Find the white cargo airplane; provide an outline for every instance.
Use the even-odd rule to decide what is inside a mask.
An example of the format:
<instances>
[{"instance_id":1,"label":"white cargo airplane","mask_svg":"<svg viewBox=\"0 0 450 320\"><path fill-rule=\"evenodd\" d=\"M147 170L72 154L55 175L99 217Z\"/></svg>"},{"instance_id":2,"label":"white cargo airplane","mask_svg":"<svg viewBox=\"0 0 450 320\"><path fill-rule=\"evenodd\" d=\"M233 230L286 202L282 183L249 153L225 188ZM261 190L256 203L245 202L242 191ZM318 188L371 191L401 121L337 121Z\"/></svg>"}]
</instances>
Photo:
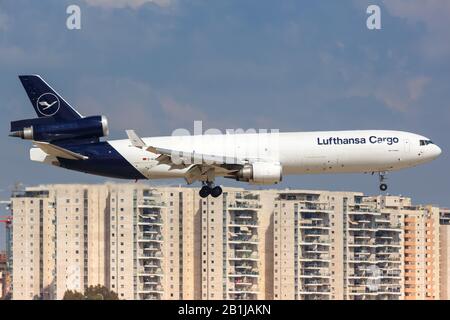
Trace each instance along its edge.
<instances>
[{"instance_id":1,"label":"white cargo airplane","mask_svg":"<svg viewBox=\"0 0 450 320\"><path fill-rule=\"evenodd\" d=\"M436 159L441 153L441 149L428 138L409 132L376 130L338 131L281 133L276 132L212 135L177 136L141 138L132 130L127 130L128 139L100 142L100 138L108 135L108 125L105 116L83 117L73 108L38 75L19 76L39 118L11 122L11 136L33 140L34 146L30 151L31 160L50 164L73 170L110 177L135 180L144 179L184 178L188 184L201 180L203 186L199 193L201 197L219 197L223 190L214 184L215 177L224 177L255 184L275 184L281 181L283 176L290 175L322 173L379 173L380 190L386 191L385 176L387 172L416 166Z\"/></svg>"}]
</instances>

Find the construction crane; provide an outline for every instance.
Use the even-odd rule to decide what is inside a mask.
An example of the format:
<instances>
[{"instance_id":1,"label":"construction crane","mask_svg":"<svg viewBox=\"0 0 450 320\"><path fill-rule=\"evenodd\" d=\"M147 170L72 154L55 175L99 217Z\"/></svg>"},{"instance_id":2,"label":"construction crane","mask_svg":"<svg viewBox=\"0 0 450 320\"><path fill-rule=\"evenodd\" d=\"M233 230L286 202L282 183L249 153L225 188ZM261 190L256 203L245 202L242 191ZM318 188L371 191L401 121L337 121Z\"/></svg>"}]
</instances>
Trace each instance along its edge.
<instances>
[{"instance_id":1,"label":"construction crane","mask_svg":"<svg viewBox=\"0 0 450 320\"><path fill-rule=\"evenodd\" d=\"M5 226L8 227L12 224L12 218L14 217L10 216L0 216L0 223L5 223Z\"/></svg>"},{"instance_id":2,"label":"construction crane","mask_svg":"<svg viewBox=\"0 0 450 320\"><path fill-rule=\"evenodd\" d=\"M6 238L6 251L7 261L6 266L7 264L7 270L10 271L11 263L10 259L12 254L11 250L11 246L12 226L13 217L11 216L0 216L0 223L4 223L5 224Z\"/></svg>"},{"instance_id":3,"label":"construction crane","mask_svg":"<svg viewBox=\"0 0 450 320\"><path fill-rule=\"evenodd\" d=\"M13 217L11 216L0 216L0 223L4 223L5 225L6 237L6 252L5 257L3 257L6 263L6 271L3 275L3 277L6 277L2 280L3 282L3 292L0 292L0 295L3 299L9 291L10 292L11 287L10 289L11 282L10 284L11 264L11 260L10 262L11 254L11 245L10 240L11 242L12 221Z\"/></svg>"}]
</instances>

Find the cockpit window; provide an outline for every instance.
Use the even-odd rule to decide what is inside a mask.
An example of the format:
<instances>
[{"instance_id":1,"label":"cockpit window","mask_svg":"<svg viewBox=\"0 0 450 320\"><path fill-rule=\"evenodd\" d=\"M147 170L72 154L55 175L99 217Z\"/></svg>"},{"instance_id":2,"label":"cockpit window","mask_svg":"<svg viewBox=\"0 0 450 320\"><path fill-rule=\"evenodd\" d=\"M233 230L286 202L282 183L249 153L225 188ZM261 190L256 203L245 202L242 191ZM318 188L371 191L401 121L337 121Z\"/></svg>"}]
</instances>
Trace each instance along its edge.
<instances>
[{"instance_id":1,"label":"cockpit window","mask_svg":"<svg viewBox=\"0 0 450 320\"><path fill-rule=\"evenodd\" d=\"M420 146L424 146L427 145L432 144L434 143L430 140L420 140Z\"/></svg>"}]
</instances>

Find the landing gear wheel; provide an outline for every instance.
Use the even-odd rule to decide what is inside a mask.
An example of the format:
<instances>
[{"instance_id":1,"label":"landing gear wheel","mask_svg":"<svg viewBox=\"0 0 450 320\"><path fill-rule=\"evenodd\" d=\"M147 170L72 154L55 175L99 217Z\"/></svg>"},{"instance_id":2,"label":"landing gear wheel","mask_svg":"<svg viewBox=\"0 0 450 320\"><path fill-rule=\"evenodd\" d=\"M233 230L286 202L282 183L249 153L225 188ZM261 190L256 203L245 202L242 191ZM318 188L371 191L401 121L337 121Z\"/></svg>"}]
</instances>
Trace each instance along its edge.
<instances>
[{"instance_id":1,"label":"landing gear wheel","mask_svg":"<svg viewBox=\"0 0 450 320\"><path fill-rule=\"evenodd\" d=\"M212 191L210 187L205 185L205 186L202 187L199 192L199 195L201 198L205 198L207 197L211 194L211 190Z\"/></svg>"},{"instance_id":2,"label":"landing gear wheel","mask_svg":"<svg viewBox=\"0 0 450 320\"><path fill-rule=\"evenodd\" d=\"M222 193L222 188L219 186L214 186L216 187L212 188L211 192L211 196L215 198L219 197Z\"/></svg>"},{"instance_id":3,"label":"landing gear wheel","mask_svg":"<svg viewBox=\"0 0 450 320\"><path fill-rule=\"evenodd\" d=\"M379 178L379 184L380 182L379 189L382 191L386 191L388 187L386 183L384 182L387 180L386 176L386 172L378 172Z\"/></svg>"}]
</instances>

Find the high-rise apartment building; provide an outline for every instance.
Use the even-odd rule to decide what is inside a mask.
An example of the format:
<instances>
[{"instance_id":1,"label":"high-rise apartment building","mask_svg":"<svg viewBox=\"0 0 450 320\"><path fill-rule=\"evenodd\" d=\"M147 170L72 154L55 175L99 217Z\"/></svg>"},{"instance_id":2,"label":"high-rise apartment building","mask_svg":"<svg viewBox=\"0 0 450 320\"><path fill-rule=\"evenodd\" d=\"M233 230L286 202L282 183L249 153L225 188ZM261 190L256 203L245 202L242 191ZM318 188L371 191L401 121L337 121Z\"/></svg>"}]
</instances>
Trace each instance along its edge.
<instances>
[{"instance_id":1,"label":"high-rise apartment building","mask_svg":"<svg viewBox=\"0 0 450 320\"><path fill-rule=\"evenodd\" d=\"M14 218L13 225L13 299L32 299L39 296L49 299L55 298L55 290L56 282L54 277L56 273L54 263L56 255L55 248L55 244L57 241L55 233L55 225L54 204L50 199L48 190L34 191L30 190L23 194L16 194L11 200L11 210Z\"/></svg>"},{"instance_id":2,"label":"high-rise apartment building","mask_svg":"<svg viewBox=\"0 0 450 320\"><path fill-rule=\"evenodd\" d=\"M442 266L449 261L447 234L450 220L448 211L438 209L434 207L413 206L409 198L394 196L369 197L357 192L343 192L296 190L246 190L239 188L224 188L223 195L217 198L200 198L195 188L171 187L153 187L143 184L107 184L103 185L53 185L33 187L13 196L11 204L13 217L13 299L61 299L67 290L84 291L88 286L100 284L116 292L120 299L400 299L436 299L446 297L448 278L447 271Z\"/></svg>"},{"instance_id":3,"label":"high-rise apartment building","mask_svg":"<svg viewBox=\"0 0 450 320\"><path fill-rule=\"evenodd\" d=\"M440 260L439 259L440 273L440 299L445 300L450 300L450 209L444 208L440 210L439 235L439 246L440 250L439 254Z\"/></svg>"},{"instance_id":4,"label":"high-rise apartment building","mask_svg":"<svg viewBox=\"0 0 450 320\"><path fill-rule=\"evenodd\" d=\"M8 277L7 272L7 257L6 252L0 252L0 299L1 299L5 296L6 292L7 280Z\"/></svg>"},{"instance_id":5,"label":"high-rise apartment building","mask_svg":"<svg viewBox=\"0 0 450 320\"><path fill-rule=\"evenodd\" d=\"M36 297L47 299L61 299L67 290L83 291L90 285L104 285L117 293L121 299L163 299L196 298L195 293L190 293L196 286L192 279L195 275L194 268L196 252L192 246L184 247L188 244L194 244L193 220L190 215L183 220L183 214L190 214L190 209L183 211L182 203L187 204L194 191L189 189L169 188L156 190L140 184L109 184L105 185L56 185L28 188L24 193L15 195L12 199L12 210L14 217L13 242L14 279L14 299L28 299ZM181 290L185 272L186 290ZM187 232L183 234L183 222Z\"/></svg>"},{"instance_id":6,"label":"high-rise apartment building","mask_svg":"<svg viewBox=\"0 0 450 320\"><path fill-rule=\"evenodd\" d=\"M273 204L273 246L274 252L273 289L273 299L323 299L342 298L342 274L336 270L342 271L343 264L336 261L338 256L335 252L340 252L342 257L342 247L336 240L338 236L335 232L338 217L334 215L334 209L331 203L335 203L333 198L330 203L329 194L312 191L282 191L277 195Z\"/></svg>"},{"instance_id":7,"label":"high-rise apartment building","mask_svg":"<svg viewBox=\"0 0 450 320\"><path fill-rule=\"evenodd\" d=\"M371 197L355 196L351 198L344 199L344 211L343 215L344 223L344 299L401 299L403 294L403 239L402 216L385 208L383 204L384 197Z\"/></svg>"},{"instance_id":8,"label":"high-rise apartment building","mask_svg":"<svg viewBox=\"0 0 450 320\"><path fill-rule=\"evenodd\" d=\"M201 220L201 280L202 299L229 299L233 300L248 299L266 299L270 297L272 275L269 269L271 263L272 255L269 244L272 240L270 230L271 215L267 209L272 201L262 192L250 192L240 189L226 188L222 197L205 199L197 198L200 202Z\"/></svg>"},{"instance_id":9,"label":"high-rise apartment building","mask_svg":"<svg viewBox=\"0 0 450 320\"><path fill-rule=\"evenodd\" d=\"M401 217L383 212L375 198L365 197L360 193L315 191L291 191L287 192L279 192L274 207L274 285L275 299L400 299L402 294L402 240Z\"/></svg>"},{"instance_id":10,"label":"high-rise apartment building","mask_svg":"<svg viewBox=\"0 0 450 320\"><path fill-rule=\"evenodd\" d=\"M439 208L430 206L419 206L411 205L411 198L389 196L379 198L382 206L394 214L398 215L403 219L404 239L403 245L404 253L403 257L404 263L404 299L439 299L440 287L439 242Z\"/></svg>"}]
</instances>

